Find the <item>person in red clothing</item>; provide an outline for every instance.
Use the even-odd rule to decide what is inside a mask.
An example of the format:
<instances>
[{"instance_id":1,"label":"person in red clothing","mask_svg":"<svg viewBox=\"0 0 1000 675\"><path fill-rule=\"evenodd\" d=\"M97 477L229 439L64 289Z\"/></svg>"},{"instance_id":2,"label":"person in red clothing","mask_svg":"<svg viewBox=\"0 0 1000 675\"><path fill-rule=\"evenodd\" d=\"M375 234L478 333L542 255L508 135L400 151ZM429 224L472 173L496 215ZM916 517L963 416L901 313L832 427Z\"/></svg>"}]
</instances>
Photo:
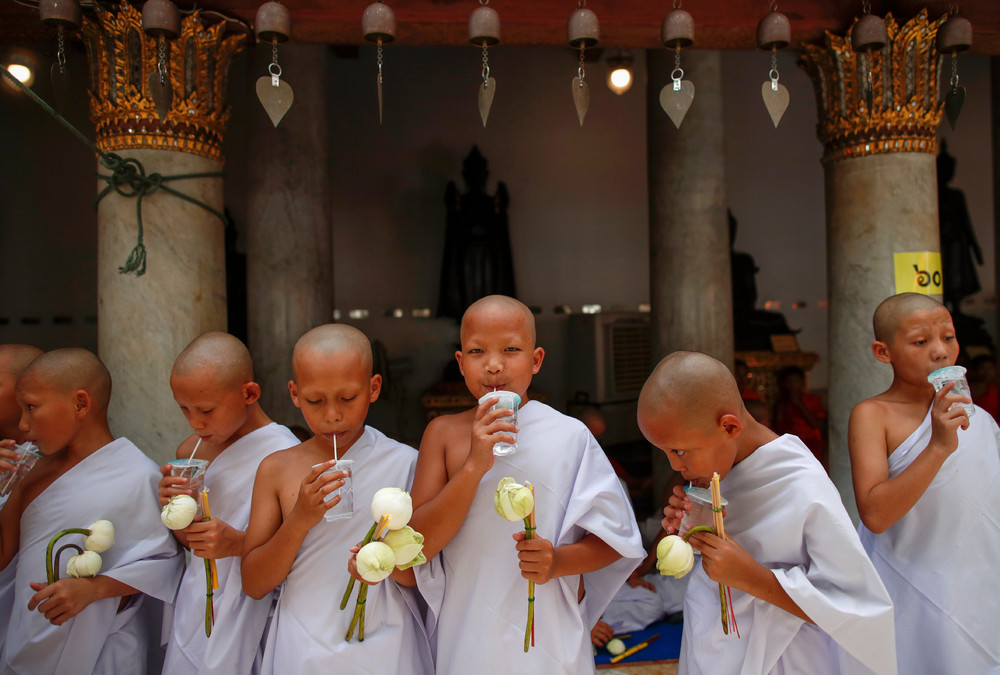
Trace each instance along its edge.
<instances>
[{"instance_id":1,"label":"person in red clothing","mask_svg":"<svg viewBox=\"0 0 1000 675\"><path fill-rule=\"evenodd\" d=\"M780 434L788 433L798 436L812 452L825 468L828 468L826 441L825 439L827 415L819 396L807 393L805 389L805 372L800 368L792 366L780 370L776 376L778 392L772 416L773 430Z\"/></svg>"},{"instance_id":2,"label":"person in red clothing","mask_svg":"<svg viewBox=\"0 0 1000 675\"><path fill-rule=\"evenodd\" d=\"M994 357L989 354L983 354L973 359L970 365L968 376L973 402L991 414L995 420L998 419L998 398L996 364Z\"/></svg>"}]
</instances>

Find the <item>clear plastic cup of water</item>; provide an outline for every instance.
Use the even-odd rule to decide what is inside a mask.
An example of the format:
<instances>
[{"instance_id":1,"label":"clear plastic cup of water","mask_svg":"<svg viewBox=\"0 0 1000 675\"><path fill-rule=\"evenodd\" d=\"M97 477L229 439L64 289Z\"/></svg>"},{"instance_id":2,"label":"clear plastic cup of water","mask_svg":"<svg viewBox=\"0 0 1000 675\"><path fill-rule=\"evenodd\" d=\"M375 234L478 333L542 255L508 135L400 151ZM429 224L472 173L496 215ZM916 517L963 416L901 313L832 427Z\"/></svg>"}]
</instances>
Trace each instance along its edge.
<instances>
[{"instance_id":1,"label":"clear plastic cup of water","mask_svg":"<svg viewBox=\"0 0 1000 675\"><path fill-rule=\"evenodd\" d=\"M711 490L705 488L690 486L686 486L684 490L691 503L691 511L685 511L678 528L678 534L682 536L691 528L699 526L714 527L714 516L712 508ZM724 507L729 503L723 497L720 504ZM699 553L696 548L695 552Z\"/></svg>"},{"instance_id":2,"label":"clear plastic cup of water","mask_svg":"<svg viewBox=\"0 0 1000 675\"><path fill-rule=\"evenodd\" d=\"M197 500L201 491L204 486L204 477L209 461L202 459L176 459L169 462L171 469L171 476L178 477L183 477L188 479L188 484L176 487L183 489L189 490L191 495Z\"/></svg>"},{"instance_id":3,"label":"clear plastic cup of water","mask_svg":"<svg viewBox=\"0 0 1000 675\"><path fill-rule=\"evenodd\" d=\"M13 461L14 470L0 477L0 508L6 503L17 483L30 471L41 456L37 446L29 442L19 445L15 445L11 449L19 455L19 460Z\"/></svg>"},{"instance_id":4,"label":"clear plastic cup of water","mask_svg":"<svg viewBox=\"0 0 1000 675\"><path fill-rule=\"evenodd\" d=\"M324 517L327 522L333 522L338 520L351 518L354 512L353 505L353 486L352 481L354 460L348 459L339 459L334 466L324 471L321 475L333 472L347 472L344 485L330 493L323 501L329 501L336 496L340 496L340 502L325 512ZM313 468L321 465L317 464Z\"/></svg>"},{"instance_id":5,"label":"clear plastic cup of water","mask_svg":"<svg viewBox=\"0 0 1000 675\"><path fill-rule=\"evenodd\" d=\"M941 390L944 386L950 382L955 382L955 385L948 394L953 394L966 397L971 400L971 391L966 376L966 368L961 366L955 365L942 368L934 371L928 375L927 379L934 387L936 392ZM954 403L953 405L958 405L965 409L970 418L975 412L975 406L971 403Z\"/></svg>"},{"instance_id":6,"label":"clear plastic cup of water","mask_svg":"<svg viewBox=\"0 0 1000 675\"><path fill-rule=\"evenodd\" d=\"M517 414L521 401L520 396L514 392L503 390L487 393L479 399L478 403L482 404L487 401L496 398L497 402L488 410L505 409L513 410L513 415L503 418L516 426L517 424ZM516 438L516 434L511 434L515 436L515 443L500 442L496 442L493 447L493 452L494 456L506 456L514 454L517 450Z\"/></svg>"}]
</instances>

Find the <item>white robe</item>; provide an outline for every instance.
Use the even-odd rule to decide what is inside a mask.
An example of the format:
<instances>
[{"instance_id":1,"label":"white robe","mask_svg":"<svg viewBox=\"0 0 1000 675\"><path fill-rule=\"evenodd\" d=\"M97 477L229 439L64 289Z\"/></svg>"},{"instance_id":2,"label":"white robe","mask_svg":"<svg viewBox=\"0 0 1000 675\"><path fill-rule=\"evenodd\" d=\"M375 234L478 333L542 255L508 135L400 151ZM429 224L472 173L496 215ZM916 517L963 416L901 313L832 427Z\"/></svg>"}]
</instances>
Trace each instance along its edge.
<instances>
[{"instance_id":1,"label":"white robe","mask_svg":"<svg viewBox=\"0 0 1000 675\"><path fill-rule=\"evenodd\" d=\"M943 464L932 482L910 511L882 534L875 535L861 524L860 536L895 604L896 642L900 673L1000 673L1000 631L997 626L998 601L996 579L1000 571L1000 432L990 414L978 406L967 430L958 429L959 447ZM915 432L889 455L889 477L896 477L923 451L932 436L930 412Z\"/></svg>"},{"instance_id":2,"label":"white robe","mask_svg":"<svg viewBox=\"0 0 1000 675\"><path fill-rule=\"evenodd\" d=\"M497 458L493 467L483 478L460 531L428 566L417 568L418 585L430 608L429 627L435 632L437 673L593 673L594 667L590 630L623 582L645 555L630 503L600 446L582 423L536 401L529 401L518 412L517 454ZM523 523L503 520L494 509L494 493L501 478L506 476L534 485L537 535L559 546L578 541L591 532L624 556L607 567L583 575L587 597L578 604L579 575L561 577L535 586L535 646L525 655L523 645L528 603L528 582L521 575L513 533L523 530Z\"/></svg>"},{"instance_id":3,"label":"white robe","mask_svg":"<svg viewBox=\"0 0 1000 675\"><path fill-rule=\"evenodd\" d=\"M814 622L815 626L765 601L735 589L730 589L740 636L722 633L719 588L696 560L686 595L679 673L717 673L759 675L766 673L872 673L896 675L892 605L887 593L860 542L839 494L813 455L796 436L786 435L762 446L733 467L721 483L722 494L728 501L725 531L758 562L771 570L785 591Z\"/></svg>"},{"instance_id":4,"label":"white robe","mask_svg":"<svg viewBox=\"0 0 1000 675\"><path fill-rule=\"evenodd\" d=\"M20 547L17 559L14 606L5 647L3 671L26 674L145 673L148 633L143 602L172 601L182 569L183 557L176 542L160 521L156 487L160 475L155 464L128 440L120 437L92 454L58 478L27 506L21 518ZM103 562L100 574L127 584L141 592L119 613L120 597L96 601L60 627L52 625L39 611L28 611L27 605L34 592L28 582L45 582L45 551L50 538L59 531L68 528L85 528L98 519L110 520L115 526L115 545L101 554ZM82 535L69 535L59 540L57 547L69 543L82 544ZM64 576L69 550L62 555L60 577Z\"/></svg>"},{"instance_id":5,"label":"white robe","mask_svg":"<svg viewBox=\"0 0 1000 675\"><path fill-rule=\"evenodd\" d=\"M305 675L336 672L422 675L432 671L432 662L415 590L402 588L389 579L369 588L366 604L365 642L359 642L357 628L350 642L344 641L361 584L356 582L347 607L343 611L338 608L350 578L347 567L351 547L362 541L373 523L370 505L375 492L383 487L400 487L408 490L411 484L417 456L413 448L393 441L372 427L368 427L344 458L353 460L352 479L354 514L350 519L329 522L322 520L308 533L281 588L264 652L262 673Z\"/></svg>"},{"instance_id":6,"label":"white robe","mask_svg":"<svg viewBox=\"0 0 1000 675\"><path fill-rule=\"evenodd\" d=\"M622 633L641 630L668 614L682 611L689 575L678 579L671 576L665 576L654 571L642 577L643 580L653 585L655 590L639 586L634 587L624 584L615 595L601 617L616 633Z\"/></svg>"},{"instance_id":7,"label":"white robe","mask_svg":"<svg viewBox=\"0 0 1000 675\"><path fill-rule=\"evenodd\" d=\"M262 647L262 640L273 598L271 593L258 601L243 593L239 556L216 560L219 587L214 592L215 621L210 639L205 635L206 573L203 557L190 556L174 605L164 670L165 675L197 673L245 674L251 672L254 661ZM240 531L248 526L253 485L259 463L270 453L299 444L297 439L285 426L271 423L244 436L225 449L210 465L205 475L212 515Z\"/></svg>"}]
</instances>

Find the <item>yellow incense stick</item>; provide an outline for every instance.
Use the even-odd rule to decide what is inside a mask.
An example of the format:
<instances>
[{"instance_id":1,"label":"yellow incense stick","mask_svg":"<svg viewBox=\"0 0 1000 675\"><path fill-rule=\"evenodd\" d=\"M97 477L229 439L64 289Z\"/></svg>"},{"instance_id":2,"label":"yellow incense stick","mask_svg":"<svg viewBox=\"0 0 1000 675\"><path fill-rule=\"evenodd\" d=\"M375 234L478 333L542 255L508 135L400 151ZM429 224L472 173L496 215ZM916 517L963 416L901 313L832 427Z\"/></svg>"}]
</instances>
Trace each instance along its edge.
<instances>
[{"instance_id":1,"label":"yellow incense stick","mask_svg":"<svg viewBox=\"0 0 1000 675\"><path fill-rule=\"evenodd\" d=\"M721 498L720 479L718 474L714 472L711 482L711 495L712 501L713 521L717 536L724 540L726 539L722 509ZM729 631L729 626L726 597L726 588L723 584L719 584L720 594L721 618L724 634L728 635Z\"/></svg>"},{"instance_id":2,"label":"yellow incense stick","mask_svg":"<svg viewBox=\"0 0 1000 675\"><path fill-rule=\"evenodd\" d=\"M201 494L203 520L207 521L211 518L209 504L208 494L209 490L207 487L203 487ZM219 588L216 563L214 559L210 559L210 564L212 576L213 590L217 590Z\"/></svg>"}]
</instances>

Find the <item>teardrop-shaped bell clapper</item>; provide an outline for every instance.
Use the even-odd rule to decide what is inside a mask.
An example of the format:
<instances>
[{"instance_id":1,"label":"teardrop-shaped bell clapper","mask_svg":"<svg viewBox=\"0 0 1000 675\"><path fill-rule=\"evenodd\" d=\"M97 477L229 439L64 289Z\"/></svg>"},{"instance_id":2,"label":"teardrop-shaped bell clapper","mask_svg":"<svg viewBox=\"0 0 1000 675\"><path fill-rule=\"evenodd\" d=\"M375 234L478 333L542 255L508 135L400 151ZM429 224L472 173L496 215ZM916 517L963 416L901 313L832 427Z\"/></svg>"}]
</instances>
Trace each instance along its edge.
<instances>
[{"instance_id":1,"label":"teardrop-shaped bell clapper","mask_svg":"<svg viewBox=\"0 0 1000 675\"><path fill-rule=\"evenodd\" d=\"M592 46L598 44L600 37L599 21L596 14L592 10L581 8L572 13L567 25L567 35L569 44L575 48Z\"/></svg>"},{"instance_id":2,"label":"teardrop-shaped bell clapper","mask_svg":"<svg viewBox=\"0 0 1000 675\"><path fill-rule=\"evenodd\" d=\"M474 10L470 16L469 23L469 36L470 42L478 46L492 46L500 43L500 19L497 11L483 4Z\"/></svg>"},{"instance_id":3,"label":"teardrop-shaped bell clapper","mask_svg":"<svg viewBox=\"0 0 1000 675\"><path fill-rule=\"evenodd\" d=\"M365 9L362 19L362 26L364 37L369 42L376 42L388 43L394 40L396 25L396 20L392 9L380 1L371 4Z\"/></svg>"},{"instance_id":4,"label":"teardrop-shaped bell clapper","mask_svg":"<svg viewBox=\"0 0 1000 675\"><path fill-rule=\"evenodd\" d=\"M58 26L73 30L79 27L82 21L80 4L75 0L39 0L39 14L41 21L47 25Z\"/></svg>"},{"instance_id":5,"label":"teardrop-shaped bell clapper","mask_svg":"<svg viewBox=\"0 0 1000 675\"><path fill-rule=\"evenodd\" d=\"M870 14L865 14L857 21L852 30L851 37L852 49L856 52L881 51L888 40L885 22L881 17Z\"/></svg>"},{"instance_id":6,"label":"teardrop-shaped bell clapper","mask_svg":"<svg viewBox=\"0 0 1000 675\"><path fill-rule=\"evenodd\" d=\"M176 5L169 0L146 0L142 8L142 27L147 34L153 37L163 36L172 39L180 35L181 27L180 14Z\"/></svg>"},{"instance_id":7,"label":"teardrop-shaped bell clapper","mask_svg":"<svg viewBox=\"0 0 1000 675\"><path fill-rule=\"evenodd\" d=\"M763 50L782 49L789 45L791 38L790 22L783 13L772 11L759 21L757 28L757 43L759 48Z\"/></svg>"},{"instance_id":8,"label":"teardrop-shaped bell clapper","mask_svg":"<svg viewBox=\"0 0 1000 675\"><path fill-rule=\"evenodd\" d=\"M963 17L952 14L938 30L937 35L937 48L940 53L952 53L964 51L971 47L973 31L971 22Z\"/></svg>"},{"instance_id":9,"label":"teardrop-shaped bell clapper","mask_svg":"<svg viewBox=\"0 0 1000 675\"><path fill-rule=\"evenodd\" d=\"M691 46L694 42L694 24L693 19L689 13L680 9L674 9L665 18L662 25L662 41L665 46L672 48L679 46L683 48Z\"/></svg>"},{"instance_id":10,"label":"teardrop-shaped bell clapper","mask_svg":"<svg viewBox=\"0 0 1000 675\"><path fill-rule=\"evenodd\" d=\"M265 43L282 42L288 40L291 34L291 23L288 9L283 5L277 2L269 1L259 7L255 16L254 28L257 39Z\"/></svg>"}]
</instances>

